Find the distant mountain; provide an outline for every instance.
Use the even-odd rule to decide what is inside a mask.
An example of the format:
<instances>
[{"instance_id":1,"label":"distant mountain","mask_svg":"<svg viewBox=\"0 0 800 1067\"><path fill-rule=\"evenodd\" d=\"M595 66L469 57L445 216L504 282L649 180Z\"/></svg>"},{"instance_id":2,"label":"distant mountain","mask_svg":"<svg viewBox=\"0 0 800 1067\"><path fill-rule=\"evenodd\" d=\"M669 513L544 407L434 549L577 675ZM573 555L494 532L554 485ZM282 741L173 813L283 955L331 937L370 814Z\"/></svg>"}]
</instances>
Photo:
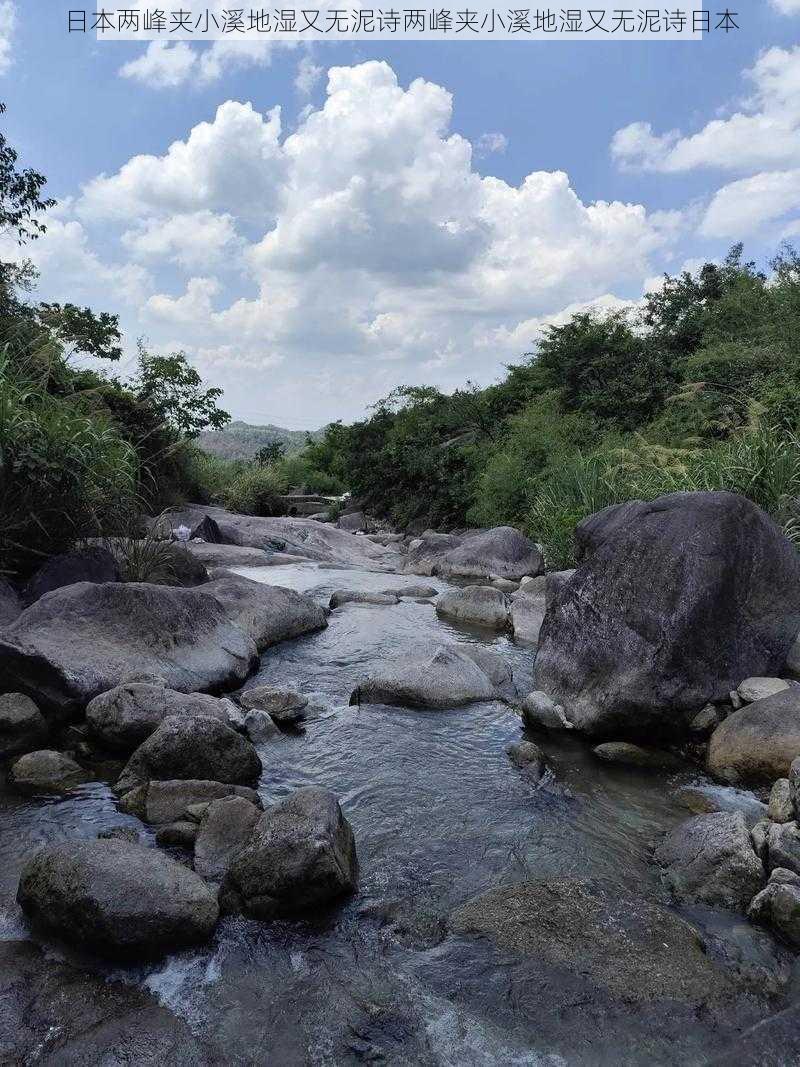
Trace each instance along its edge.
<instances>
[{"instance_id":1,"label":"distant mountain","mask_svg":"<svg viewBox=\"0 0 800 1067\"><path fill-rule=\"evenodd\" d=\"M305 431L295 431L272 425L253 425L240 421L232 421L223 430L202 432L197 440L201 448L208 452L226 459L252 459L260 448L277 441L285 443L287 455L298 452L305 446L308 435L315 440L323 436L324 428L309 433Z\"/></svg>"}]
</instances>

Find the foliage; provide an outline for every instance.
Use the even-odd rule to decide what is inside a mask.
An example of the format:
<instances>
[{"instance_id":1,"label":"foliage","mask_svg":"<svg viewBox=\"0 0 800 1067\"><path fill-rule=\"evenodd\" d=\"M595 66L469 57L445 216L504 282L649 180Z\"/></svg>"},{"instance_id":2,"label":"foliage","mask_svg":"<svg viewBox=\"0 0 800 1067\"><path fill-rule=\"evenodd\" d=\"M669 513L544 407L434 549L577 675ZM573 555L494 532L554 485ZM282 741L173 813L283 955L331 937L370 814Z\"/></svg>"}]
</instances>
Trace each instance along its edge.
<instances>
[{"instance_id":1,"label":"foliage","mask_svg":"<svg viewBox=\"0 0 800 1067\"><path fill-rule=\"evenodd\" d=\"M291 455L304 449L309 441L316 441L324 431L315 431L310 434L303 431L291 431L272 425L256 426L240 421L231 421L223 429L201 433L197 439L200 447L209 453L228 460L253 460L261 448L278 441L285 446L285 455Z\"/></svg>"},{"instance_id":2,"label":"foliage","mask_svg":"<svg viewBox=\"0 0 800 1067\"><path fill-rule=\"evenodd\" d=\"M286 491L286 482L274 467L251 466L244 469L226 486L221 495L224 506L233 511L260 516L269 516L281 514L283 508L277 498Z\"/></svg>"},{"instance_id":3,"label":"foliage","mask_svg":"<svg viewBox=\"0 0 800 1067\"><path fill-rule=\"evenodd\" d=\"M183 437L189 439L197 437L203 429L221 429L231 417L217 406L223 390L214 387L205 389L199 373L189 363L184 352L176 352L166 355L152 354L140 340L138 348L138 370L132 385L138 400L153 410L163 424Z\"/></svg>"},{"instance_id":4,"label":"foliage","mask_svg":"<svg viewBox=\"0 0 800 1067\"><path fill-rule=\"evenodd\" d=\"M276 463L284 458L286 450L285 443L280 441L273 441L268 444L261 447L256 453L254 458L257 465L262 466L268 466Z\"/></svg>"},{"instance_id":5,"label":"foliage","mask_svg":"<svg viewBox=\"0 0 800 1067\"><path fill-rule=\"evenodd\" d=\"M47 229L38 216L56 203L53 199L42 199L41 193L46 182L45 177L32 169L17 170L18 154L9 144L4 136L0 133L0 233L9 231L15 235L19 244L35 239ZM0 115L6 111L5 105L0 102Z\"/></svg>"}]
</instances>

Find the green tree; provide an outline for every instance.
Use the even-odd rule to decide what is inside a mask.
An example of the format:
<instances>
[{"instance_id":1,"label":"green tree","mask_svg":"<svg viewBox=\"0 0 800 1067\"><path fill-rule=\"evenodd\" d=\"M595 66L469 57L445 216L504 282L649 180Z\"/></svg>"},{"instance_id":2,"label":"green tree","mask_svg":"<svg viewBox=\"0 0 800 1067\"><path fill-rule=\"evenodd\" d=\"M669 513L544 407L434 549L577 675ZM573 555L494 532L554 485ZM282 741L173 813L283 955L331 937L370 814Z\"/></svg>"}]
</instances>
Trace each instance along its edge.
<instances>
[{"instance_id":1,"label":"green tree","mask_svg":"<svg viewBox=\"0 0 800 1067\"><path fill-rule=\"evenodd\" d=\"M138 371L132 383L137 399L155 411L163 423L184 438L194 439L205 428L220 429L230 420L230 415L216 405L223 391L217 387L205 388L201 376L189 363L185 353L179 352L163 355L150 353L140 340L138 348Z\"/></svg>"},{"instance_id":2,"label":"green tree","mask_svg":"<svg viewBox=\"0 0 800 1067\"><path fill-rule=\"evenodd\" d=\"M279 462L285 455L286 451L286 447L284 443L279 441L273 441L261 447L256 453L254 458L257 465L261 467L267 466L271 466Z\"/></svg>"}]
</instances>

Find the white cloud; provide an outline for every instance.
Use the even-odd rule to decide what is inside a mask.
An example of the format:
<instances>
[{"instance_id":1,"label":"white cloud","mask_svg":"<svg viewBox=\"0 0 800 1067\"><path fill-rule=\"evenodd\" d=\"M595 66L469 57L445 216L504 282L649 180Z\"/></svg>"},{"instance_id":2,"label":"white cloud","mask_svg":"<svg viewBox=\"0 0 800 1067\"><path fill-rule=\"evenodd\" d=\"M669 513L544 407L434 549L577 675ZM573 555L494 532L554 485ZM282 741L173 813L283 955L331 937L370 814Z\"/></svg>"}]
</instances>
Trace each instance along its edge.
<instances>
[{"instance_id":1,"label":"white cloud","mask_svg":"<svg viewBox=\"0 0 800 1067\"><path fill-rule=\"evenodd\" d=\"M173 215L166 219L156 218L147 219L137 228L125 231L121 237L121 242L134 258L144 260L169 260L189 270L216 266L223 257L234 254L241 241L236 232L234 219L228 214L217 214L204 210L191 213Z\"/></svg>"},{"instance_id":2,"label":"white cloud","mask_svg":"<svg viewBox=\"0 0 800 1067\"><path fill-rule=\"evenodd\" d=\"M788 15L800 14L800 0L771 0L772 4L781 14Z\"/></svg>"},{"instance_id":3,"label":"white cloud","mask_svg":"<svg viewBox=\"0 0 800 1067\"><path fill-rule=\"evenodd\" d=\"M657 135L648 122L636 122L616 132L611 145L612 156L623 168L668 172L680 172L702 167L713 167L742 172L800 164L800 45L790 50L775 47L761 53L753 68L743 72L754 88L752 93L742 104L741 109L726 118L713 120L697 133L687 136L676 130Z\"/></svg>"},{"instance_id":4,"label":"white cloud","mask_svg":"<svg viewBox=\"0 0 800 1067\"><path fill-rule=\"evenodd\" d=\"M120 76L136 80L152 88L171 88L183 84L190 76L197 62L197 57L192 46L182 41L172 42L152 41L137 58L128 62L121 67L119 72Z\"/></svg>"},{"instance_id":5,"label":"white cloud","mask_svg":"<svg viewBox=\"0 0 800 1067\"><path fill-rule=\"evenodd\" d=\"M17 15L15 3L11 0L0 0L0 75L5 74L13 64L13 38L16 27L16 19Z\"/></svg>"},{"instance_id":6,"label":"white cloud","mask_svg":"<svg viewBox=\"0 0 800 1067\"><path fill-rule=\"evenodd\" d=\"M508 146L508 139L502 132L488 132L481 135L475 146L475 153L478 158L482 158L492 154L501 154L505 152Z\"/></svg>"},{"instance_id":7,"label":"white cloud","mask_svg":"<svg viewBox=\"0 0 800 1067\"><path fill-rule=\"evenodd\" d=\"M219 293L220 285L214 278L193 277L188 280L186 291L182 296L174 298L162 294L154 295L147 301L146 310L154 319L163 319L176 326L196 324L209 318L213 312L213 298Z\"/></svg>"},{"instance_id":8,"label":"white cloud","mask_svg":"<svg viewBox=\"0 0 800 1067\"><path fill-rule=\"evenodd\" d=\"M800 211L800 169L785 171L765 172L724 185L713 197L703 220L701 230L706 236L737 238L746 237L758 231L764 224L783 217L788 213Z\"/></svg>"},{"instance_id":9,"label":"white cloud","mask_svg":"<svg viewBox=\"0 0 800 1067\"><path fill-rule=\"evenodd\" d=\"M298 65L294 83L297 90L302 96L309 96L313 91L324 73L324 68L314 64L313 59L307 55L302 57Z\"/></svg>"}]
</instances>

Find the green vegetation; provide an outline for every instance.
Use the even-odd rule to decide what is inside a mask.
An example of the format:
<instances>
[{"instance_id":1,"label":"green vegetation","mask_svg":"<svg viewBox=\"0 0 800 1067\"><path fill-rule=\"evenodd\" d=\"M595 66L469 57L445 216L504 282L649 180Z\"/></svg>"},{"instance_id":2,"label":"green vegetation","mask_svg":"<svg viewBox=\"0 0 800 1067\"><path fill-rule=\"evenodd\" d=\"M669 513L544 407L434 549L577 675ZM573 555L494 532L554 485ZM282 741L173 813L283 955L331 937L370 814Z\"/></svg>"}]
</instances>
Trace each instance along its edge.
<instances>
[{"instance_id":1,"label":"green vegetation","mask_svg":"<svg viewBox=\"0 0 800 1067\"><path fill-rule=\"evenodd\" d=\"M800 526L800 286L800 256L790 247L782 248L766 274L742 259L742 246L735 246L721 265L706 263L696 275L665 276L663 286L629 312L577 314L566 324L549 328L535 350L501 382L482 391L469 384L448 397L429 387L400 388L375 406L369 418L349 426L334 424L305 452L310 462L344 481L374 511L400 525L452 527L511 523L543 543L550 566L567 566L573 561L573 529L578 521L602 507L629 499L648 499L674 490L727 489L745 494L771 513L794 538Z\"/></svg>"},{"instance_id":2,"label":"green vegetation","mask_svg":"<svg viewBox=\"0 0 800 1067\"><path fill-rule=\"evenodd\" d=\"M222 429L200 433L198 440L199 446L205 451L215 456L228 460L258 460L265 448L270 449L277 445L283 446L282 455L291 455L303 450L309 438L314 440L321 436L323 431L319 430L309 434L303 431L294 431L271 425L258 426L239 421L231 421ZM281 457L272 455L271 461Z\"/></svg>"}]
</instances>

